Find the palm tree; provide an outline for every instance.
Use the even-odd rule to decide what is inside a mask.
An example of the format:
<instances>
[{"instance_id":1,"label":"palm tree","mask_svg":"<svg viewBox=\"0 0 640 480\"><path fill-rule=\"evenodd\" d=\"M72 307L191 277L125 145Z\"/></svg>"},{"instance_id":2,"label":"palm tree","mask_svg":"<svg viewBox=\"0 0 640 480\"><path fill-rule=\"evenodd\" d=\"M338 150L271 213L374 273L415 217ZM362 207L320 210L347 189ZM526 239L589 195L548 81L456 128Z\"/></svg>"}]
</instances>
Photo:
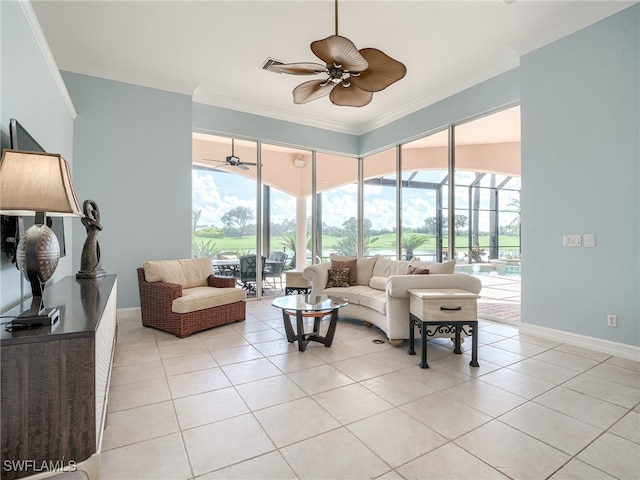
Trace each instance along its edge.
<instances>
[{"instance_id":1,"label":"palm tree","mask_svg":"<svg viewBox=\"0 0 640 480\"><path fill-rule=\"evenodd\" d=\"M520 232L521 222L520 199L515 199L507 205L510 207L517 207L517 216L508 225L513 228L514 233L518 236Z\"/></svg>"},{"instance_id":2,"label":"palm tree","mask_svg":"<svg viewBox=\"0 0 640 480\"><path fill-rule=\"evenodd\" d=\"M200 242L196 241L196 233L202 210L192 212L192 258L198 258L204 256L209 256L214 257L217 252L216 244L209 240L205 242Z\"/></svg>"},{"instance_id":3,"label":"palm tree","mask_svg":"<svg viewBox=\"0 0 640 480\"><path fill-rule=\"evenodd\" d=\"M428 236L414 233L410 235L403 235L402 240L402 248L406 250L406 259L409 260L413 257L413 253L415 249L423 245L428 242Z\"/></svg>"},{"instance_id":4,"label":"palm tree","mask_svg":"<svg viewBox=\"0 0 640 480\"><path fill-rule=\"evenodd\" d=\"M282 235L282 239L286 250L287 246L293 253L290 264L291 268L295 268L296 262L296 254L297 256L296 247L296 237L295 233L287 233ZM306 250L309 251L310 251L312 246L311 244L312 242L311 235L307 233L306 242ZM305 252L306 257L306 251Z\"/></svg>"}]
</instances>

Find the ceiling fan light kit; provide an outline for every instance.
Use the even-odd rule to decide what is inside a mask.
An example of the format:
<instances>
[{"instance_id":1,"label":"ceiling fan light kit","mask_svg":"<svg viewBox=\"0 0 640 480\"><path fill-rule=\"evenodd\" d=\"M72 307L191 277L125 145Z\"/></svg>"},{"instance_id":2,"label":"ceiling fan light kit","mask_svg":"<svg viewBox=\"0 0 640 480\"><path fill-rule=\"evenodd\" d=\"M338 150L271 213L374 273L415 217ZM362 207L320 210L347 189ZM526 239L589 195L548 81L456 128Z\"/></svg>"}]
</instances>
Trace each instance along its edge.
<instances>
[{"instance_id":1,"label":"ceiling fan light kit","mask_svg":"<svg viewBox=\"0 0 640 480\"><path fill-rule=\"evenodd\" d=\"M366 48L358 50L352 41L345 37L338 35L338 6L335 0L336 34L311 43L310 48L317 57L324 61L324 65L317 63L303 62L284 64L271 64L266 70L295 75L327 75L325 79L308 81L297 86L293 91L294 104L304 104L327 95L334 105L360 107L370 104L374 93L382 90L406 76L406 66L376 48Z\"/></svg>"}]
</instances>

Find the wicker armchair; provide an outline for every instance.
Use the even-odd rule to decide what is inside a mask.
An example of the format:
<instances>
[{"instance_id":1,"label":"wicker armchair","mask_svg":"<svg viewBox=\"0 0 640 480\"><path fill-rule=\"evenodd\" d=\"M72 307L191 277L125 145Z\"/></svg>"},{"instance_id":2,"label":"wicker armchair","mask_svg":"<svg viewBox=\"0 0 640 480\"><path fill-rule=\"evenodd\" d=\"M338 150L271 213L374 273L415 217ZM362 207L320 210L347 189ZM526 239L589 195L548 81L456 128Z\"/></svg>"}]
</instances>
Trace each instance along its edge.
<instances>
[{"instance_id":1,"label":"wicker armchair","mask_svg":"<svg viewBox=\"0 0 640 480\"><path fill-rule=\"evenodd\" d=\"M143 326L151 327L171 333L181 338L188 336L196 332L233 322L244 320L246 315L246 307L244 291L235 288L235 279L230 277L218 277L210 274L206 280L209 287L230 288L242 292L243 300L219 305L213 307L182 313L173 312L173 301L183 296L183 285L161 281L147 282L144 268L138 268L137 273ZM234 299L239 296L233 295Z\"/></svg>"}]
</instances>

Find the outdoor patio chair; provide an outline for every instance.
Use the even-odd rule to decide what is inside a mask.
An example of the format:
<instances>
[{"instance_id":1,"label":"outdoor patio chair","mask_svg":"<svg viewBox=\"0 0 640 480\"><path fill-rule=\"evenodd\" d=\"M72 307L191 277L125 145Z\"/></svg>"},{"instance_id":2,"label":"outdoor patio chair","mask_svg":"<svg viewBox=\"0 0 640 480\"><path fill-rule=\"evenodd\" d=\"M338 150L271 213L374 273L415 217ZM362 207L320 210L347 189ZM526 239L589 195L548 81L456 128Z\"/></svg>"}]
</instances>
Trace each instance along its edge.
<instances>
[{"instance_id":1,"label":"outdoor patio chair","mask_svg":"<svg viewBox=\"0 0 640 480\"><path fill-rule=\"evenodd\" d=\"M240 257L239 261L240 263L240 282L242 287L249 292L257 292L257 255L245 255ZM262 256L263 279L264 277L264 266L266 262L266 257Z\"/></svg>"},{"instance_id":2,"label":"outdoor patio chair","mask_svg":"<svg viewBox=\"0 0 640 480\"><path fill-rule=\"evenodd\" d=\"M238 272L238 265L236 264L232 265L222 264L220 265L215 265L216 273L222 276L228 276L230 277L237 276ZM217 253L217 259L221 261L238 261L238 256L237 252L233 251L225 251Z\"/></svg>"},{"instance_id":3,"label":"outdoor patio chair","mask_svg":"<svg viewBox=\"0 0 640 480\"><path fill-rule=\"evenodd\" d=\"M278 283L281 290L283 285L282 278L284 268L288 255L281 251L275 251L270 254L269 258L270 262L265 265L263 276L267 283L274 288L276 288L276 282ZM268 280L273 278L273 284Z\"/></svg>"}]
</instances>

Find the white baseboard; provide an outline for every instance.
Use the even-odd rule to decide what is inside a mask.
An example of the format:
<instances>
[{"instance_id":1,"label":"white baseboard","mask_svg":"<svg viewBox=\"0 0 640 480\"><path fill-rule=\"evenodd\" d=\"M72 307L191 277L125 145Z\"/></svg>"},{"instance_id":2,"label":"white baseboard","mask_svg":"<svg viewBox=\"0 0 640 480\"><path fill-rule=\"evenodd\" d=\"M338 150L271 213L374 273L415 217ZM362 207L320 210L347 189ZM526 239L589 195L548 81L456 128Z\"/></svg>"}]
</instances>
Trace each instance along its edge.
<instances>
[{"instance_id":1,"label":"white baseboard","mask_svg":"<svg viewBox=\"0 0 640 480\"><path fill-rule=\"evenodd\" d=\"M640 362L640 347L596 338L559 330L523 323L521 323L519 329L521 333L561 342L575 346Z\"/></svg>"},{"instance_id":2,"label":"white baseboard","mask_svg":"<svg viewBox=\"0 0 640 480\"><path fill-rule=\"evenodd\" d=\"M121 308L117 309L117 319L120 320L137 319L141 319L140 307L131 307L127 308Z\"/></svg>"}]
</instances>

